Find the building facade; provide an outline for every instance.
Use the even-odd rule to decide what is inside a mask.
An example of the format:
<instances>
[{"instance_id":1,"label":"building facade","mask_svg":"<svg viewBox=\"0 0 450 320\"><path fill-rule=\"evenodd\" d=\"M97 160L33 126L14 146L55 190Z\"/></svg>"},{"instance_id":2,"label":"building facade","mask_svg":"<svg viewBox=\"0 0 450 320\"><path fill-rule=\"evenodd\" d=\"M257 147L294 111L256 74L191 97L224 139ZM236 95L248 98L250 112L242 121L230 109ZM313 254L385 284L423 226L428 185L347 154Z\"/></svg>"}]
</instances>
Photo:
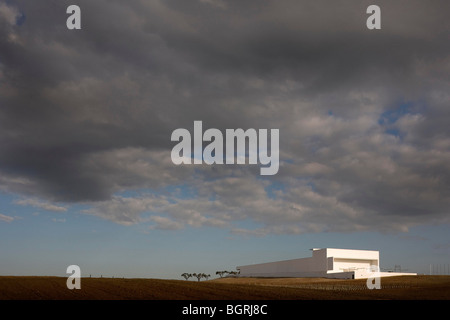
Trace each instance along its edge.
<instances>
[{"instance_id":1,"label":"building facade","mask_svg":"<svg viewBox=\"0 0 450 320\"><path fill-rule=\"evenodd\" d=\"M379 272L380 268L379 259L379 251L367 250L335 249L336 248L313 248L312 251L312 257L280 261L249 265L236 267L242 277L321 277L351 279L368 278L376 272L378 276L416 275L415 273L403 273Z\"/></svg>"}]
</instances>

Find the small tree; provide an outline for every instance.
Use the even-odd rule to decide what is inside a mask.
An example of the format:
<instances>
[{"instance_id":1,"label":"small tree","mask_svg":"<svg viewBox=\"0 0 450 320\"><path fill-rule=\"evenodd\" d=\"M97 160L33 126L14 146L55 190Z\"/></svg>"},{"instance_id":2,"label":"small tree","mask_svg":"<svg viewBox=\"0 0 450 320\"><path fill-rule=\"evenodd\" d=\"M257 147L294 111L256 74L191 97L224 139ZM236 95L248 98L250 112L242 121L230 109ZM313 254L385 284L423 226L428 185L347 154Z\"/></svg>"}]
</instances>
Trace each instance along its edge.
<instances>
[{"instance_id":1,"label":"small tree","mask_svg":"<svg viewBox=\"0 0 450 320\"><path fill-rule=\"evenodd\" d=\"M230 273L230 272L225 270L224 271L220 271L222 274L222 276L227 276L225 275Z\"/></svg>"},{"instance_id":2,"label":"small tree","mask_svg":"<svg viewBox=\"0 0 450 320\"><path fill-rule=\"evenodd\" d=\"M233 271L229 271L231 272L227 272L234 277L236 277L238 273L239 272Z\"/></svg>"},{"instance_id":3,"label":"small tree","mask_svg":"<svg viewBox=\"0 0 450 320\"><path fill-rule=\"evenodd\" d=\"M203 276L203 274L201 273L197 273L199 274L195 273L192 275L198 279L199 282L200 280Z\"/></svg>"},{"instance_id":4,"label":"small tree","mask_svg":"<svg viewBox=\"0 0 450 320\"><path fill-rule=\"evenodd\" d=\"M203 274L205 273L202 274L205 279L208 280L208 278L212 275L208 274Z\"/></svg>"},{"instance_id":5,"label":"small tree","mask_svg":"<svg viewBox=\"0 0 450 320\"><path fill-rule=\"evenodd\" d=\"M181 276L185 278L185 280L188 280L191 276L192 278L192 274L187 273L183 273Z\"/></svg>"},{"instance_id":6,"label":"small tree","mask_svg":"<svg viewBox=\"0 0 450 320\"><path fill-rule=\"evenodd\" d=\"M216 271L216 275L219 275L221 279L223 277L226 272L227 271Z\"/></svg>"}]
</instances>

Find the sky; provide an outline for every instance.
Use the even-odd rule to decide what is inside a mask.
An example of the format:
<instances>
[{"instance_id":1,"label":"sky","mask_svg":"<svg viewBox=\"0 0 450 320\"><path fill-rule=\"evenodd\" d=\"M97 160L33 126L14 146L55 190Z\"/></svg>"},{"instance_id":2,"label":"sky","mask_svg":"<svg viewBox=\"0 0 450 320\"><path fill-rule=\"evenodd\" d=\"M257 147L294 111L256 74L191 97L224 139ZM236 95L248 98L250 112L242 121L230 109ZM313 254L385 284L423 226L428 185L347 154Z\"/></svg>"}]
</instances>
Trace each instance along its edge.
<instances>
[{"instance_id":1,"label":"sky","mask_svg":"<svg viewBox=\"0 0 450 320\"><path fill-rule=\"evenodd\" d=\"M241 265L311 256L310 248L339 248L380 250L381 269L393 269L396 264L411 272L428 273L430 264L450 265L450 55L449 1L260 0L236 1L215 0L45 1L0 1L0 275L66 275L67 265L80 265L81 275L180 279L183 272L212 274L219 270L232 270ZM279 171L274 175L260 175L260 164L173 164L171 133L181 127L193 132L194 121L202 121L204 129L279 129ZM66 7L74 4L81 8L81 30L68 30ZM381 29L368 30L366 7L374 4L381 8Z\"/></svg>"}]
</instances>

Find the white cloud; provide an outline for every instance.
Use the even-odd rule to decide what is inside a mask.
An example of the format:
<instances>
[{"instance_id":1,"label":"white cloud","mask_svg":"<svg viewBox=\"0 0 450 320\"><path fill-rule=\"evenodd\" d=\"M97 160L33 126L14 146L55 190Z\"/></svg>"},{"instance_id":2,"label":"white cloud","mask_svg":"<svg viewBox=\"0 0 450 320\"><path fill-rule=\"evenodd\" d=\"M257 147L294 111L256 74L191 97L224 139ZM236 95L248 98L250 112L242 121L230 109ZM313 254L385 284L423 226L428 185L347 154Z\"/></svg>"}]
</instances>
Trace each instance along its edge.
<instances>
[{"instance_id":1,"label":"white cloud","mask_svg":"<svg viewBox=\"0 0 450 320\"><path fill-rule=\"evenodd\" d=\"M13 217L2 214L0 214L0 221L8 222L8 223L13 221L14 220L16 219Z\"/></svg>"},{"instance_id":2,"label":"white cloud","mask_svg":"<svg viewBox=\"0 0 450 320\"><path fill-rule=\"evenodd\" d=\"M157 228L155 229L172 230L177 230L183 228L183 227L182 223L173 220L166 217L158 216L152 216L148 219L156 224L155 226L151 226L150 229Z\"/></svg>"},{"instance_id":3,"label":"white cloud","mask_svg":"<svg viewBox=\"0 0 450 320\"><path fill-rule=\"evenodd\" d=\"M57 212L66 212L67 208L62 206L58 206L50 203L49 202L41 201L37 199L31 198L33 199L27 199L17 200L16 199L15 204L26 206L31 206L36 208L40 208L45 210Z\"/></svg>"},{"instance_id":4,"label":"white cloud","mask_svg":"<svg viewBox=\"0 0 450 320\"><path fill-rule=\"evenodd\" d=\"M141 217L144 213L156 210L160 207L167 204L167 200L153 196L136 198L128 197L115 196L110 200L93 203L91 208L81 211L86 214L90 214L101 217L105 219L110 220L123 225L131 225L144 221L142 217Z\"/></svg>"}]
</instances>

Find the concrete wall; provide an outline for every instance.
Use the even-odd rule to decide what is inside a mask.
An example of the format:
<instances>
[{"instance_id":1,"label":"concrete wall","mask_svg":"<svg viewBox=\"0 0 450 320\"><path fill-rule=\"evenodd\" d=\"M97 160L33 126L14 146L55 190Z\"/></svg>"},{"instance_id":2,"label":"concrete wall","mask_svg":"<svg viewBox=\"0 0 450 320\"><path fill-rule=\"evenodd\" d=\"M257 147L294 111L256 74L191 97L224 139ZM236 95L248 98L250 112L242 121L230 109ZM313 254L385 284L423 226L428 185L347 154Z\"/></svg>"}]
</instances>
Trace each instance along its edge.
<instances>
[{"instance_id":1,"label":"concrete wall","mask_svg":"<svg viewBox=\"0 0 450 320\"><path fill-rule=\"evenodd\" d=\"M333 260L333 270L331 271L338 272L347 271L359 269L370 269L373 264L374 266L376 262L373 260L351 259L335 258Z\"/></svg>"},{"instance_id":2,"label":"concrete wall","mask_svg":"<svg viewBox=\"0 0 450 320\"><path fill-rule=\"evenodd\" d=\"M312 261L311 263L313 270L317 271L326 272L328 269L328 264L327 253L326 249L313 249L312 256Z\"/></svg>"},{"instance_id":3,"label":"concrete wall","mask_svg":"<svg viewBox=\"0 0 450 320\"><path fill-rule=\"evenodd\" d=\"M387 276L410 275L417 275L414 273L397 273L379 272L375 275L374 272L379 270L379 252L370 250L356 250L344 249L325 248L321 249L312 249L312 257L257 264L242 266L237 267L241 276L254 277L320 277L350 279L356 279L367 278L373 276L377 276L383 277Z\"/></svg>"},{"instance_id":4,"label":"concrete wall","mask_svg":"<svg viewBox=\"0 0 450 320\"><path fill-rule=\"evenodd\" d=\"M367 270L372 266L379 266L379 255L378 251L325 248L321 249L312 249L312 257L257 264L236 267L240 272L241 276L265 277L322 277L332 273L344 272L343 277L351 277L355 274L349 271L362 269ZM332 277L338 277L335 273Z\"/></svg>"},{"instance_id":5,"label":"concrete wall","mask_svg":"<svg viewBox=\"0 0 450 320\"><path fill-rule=\"evenodd\" d=\"M312 262L312 258L299 258L301 259L296 259L265 263L243 266L236 267L240 270L240 274L261 274L268 273L266 274L287 273L310 272L317 271L314 266Z\"/></svg>"},{"instance_id":6,"label":"concrete wall","mask_svg":"<svg viewBox=\"0 0 450 320\"><path fill-rule=\"evenodd\" d=\"M367 270L375 268L379 268L379 252L371 250L358 250L344 249L326 248L313 251L313 256L317 252L325 253L327 257L327 269L329 273L340 272L347 272L362 269Z\"/></svg>"}]
</instances>

